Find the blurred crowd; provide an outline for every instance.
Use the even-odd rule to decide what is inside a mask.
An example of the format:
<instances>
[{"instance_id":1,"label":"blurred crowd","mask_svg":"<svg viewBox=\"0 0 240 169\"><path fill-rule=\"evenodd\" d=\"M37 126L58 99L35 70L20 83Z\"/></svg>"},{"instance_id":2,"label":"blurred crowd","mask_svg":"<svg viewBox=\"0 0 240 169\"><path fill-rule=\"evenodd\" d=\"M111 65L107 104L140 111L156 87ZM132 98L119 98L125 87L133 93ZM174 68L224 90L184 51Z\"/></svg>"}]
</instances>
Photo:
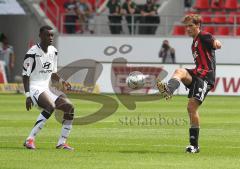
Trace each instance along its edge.
<instances>
[{"instance_id":1,"label":"blurred crowd","mask_svg":"<svg viewBox=\"0 0 240 169\"><path fill-rule=\"evenodd\" d=\"M70 34L75 33L77 33L76 30L76 21L78 21L80 26L79 27L78 33L83 33L85 31L89 31L92 35L94 32L93 26L94 20L94 12L93 8L89 2L87 1L89 0L69 0L68 2L64 3L64 7L66 12L65 22L65 26L66 32Z\"/></svg>"},{"instance_id":2,"label":"blurred crowd","mask_svg":"<svg viewBox=\"0 0 240 169\"><path fill-rule=\"evenodd\" d=\"M112 34L119 34L123 33L123 22L124 17L127 24L129 34L155 34L159 23L160 23L160 17L158 16L158 12L159 5L156 0L146 0L146 4L138 4L133 0L126 0L122 3L122 1L118 0L109 0L106 6L109 14L108 18L109 22L109 29ZM65 27L66 33L72 34L73 33L81 33L88 32L94 35L94 22L95 10L93 6L86 0L70 0L64 4L64 7L66 12L65 23ZM78 22L78 24L74 23Z\"/></svg>"}]
</instances>

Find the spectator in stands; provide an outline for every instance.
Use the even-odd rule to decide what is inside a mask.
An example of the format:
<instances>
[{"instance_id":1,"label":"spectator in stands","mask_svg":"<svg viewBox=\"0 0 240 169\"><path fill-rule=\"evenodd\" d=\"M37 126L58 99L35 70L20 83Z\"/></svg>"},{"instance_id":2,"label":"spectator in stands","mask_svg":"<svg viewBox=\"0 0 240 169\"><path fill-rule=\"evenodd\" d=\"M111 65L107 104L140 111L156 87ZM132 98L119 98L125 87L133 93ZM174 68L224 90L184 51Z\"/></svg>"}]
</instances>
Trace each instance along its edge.
<instances>
[{"instance_id":1,"label":"spectator in stands","mask_svg":"<svg viewBox=\"0 0 240 169\"><path fill-rule=\"evenodd\" d=\"M65 28L67 33L71 34L76 33L76 23L75 23L77 19L78 18L76 14L77 10L77 8L76 1L74 0L69 0L69 1L64 3L64 7L66 12L65 23Z\"/></svg>"},{"instance_id":2,"label":"spectator in stands","mask_svg":"<svg viewBox=\"0 0 240 169\"><path fill-rule=\"evenodd\" d=\"M135 2L131 0L127 0L123 3L122 8L122 13L127 16L125 17L128 25L129 33L131 34L135 34L136 27L135 23L136 24L137 17L133 15L135 14L137 10L137 6Z\"/></svg>"},{"instance_id":3,"label":"spectator in stands","mask_svg":"<svg viewBox=\"0 0 240 169\"><path fill-rule=\"evenodd\" d=\"M216 6L220 6L220 0L215 0L214 5Z\"/></svg>"},{"instance_id":4,"label":"spectator in stands","mask_svg":"<svg viewBox=\"0 0 240 169\"><path fill-rule=\"evenodd\" d=\"M175 49L171 47L168 40L164 40L162 44L162 46L159 53L159 58L162 58L162 63L175 63Z\"/></svg>"},{"instance_id":5,"label":"spectator in stands","mask_svg":"<svg viewBox=\"0 0 240 169\"><path fill-rule=\"evenodd\" d=\"M110 23L109 29L110 27L111 34L120 34L122 30L122 26L121 23L122 19L121 12L121 6L119 0L110 0L107 5L107 6L109 9L109 14L110 14L108 18ZM112 24L114 25L111 25Z\"/></svg>"},{"instance_id":6,"label":"spectator in stands","mask_svg":"<svg viewBox=\"0 0 240 169\"><path fill-rule=\"evenodd\" d=\"M155 0L147 0L146 3L141 11L141 18L140 23L143 24L147 24L145 25L140 26L139 31L140 34L155 34L156 31L159 23L160 23L160 19L157 11L159 7L155 2ZM151 25L146 25L149 24Z\"/></svg>"},{"instance_id":7,"label":"spectator in stands","mask_svg":"<svg viewBox=\"0 0 240 169\"><path fill-rule=\"evenodd\" d=\"M192 4L192 0L184 0L185 13L186 12L192 11L191 10Z\"/></svg>"},{"instance_id":8,"label":"spectator in stands","mask_svg":"<svg viewBox=\"0 0 240 169\"><path fill-rule=\"evenodd\" d=\"M94 32L94 14L93 9L90 3L89 4L87 0L79 0L77 3L77 8L78 6L77 12L79 19L81 29L80 32L82 33L86 30L90 32L92 35Z\"/></svg>"},{"instance_id":9,"label":"spectator in stands","mask_svg":"<svg viewBox=\"0 0 240 169\"><path fill-rule=\"evenodd\" d=\"M3 34L1 35L0 50L0 60L3 61L3 62L5 66L5 70L8 82L12 80L12 74L15 62L15 56L13 48L8 42L8 38Z\"/></svg>"},{"instance_id":10,"label":"spectator in stands","mask_svg":"<svg viewBox=\"0 0 240 169\"><path fill-rule=\"evenodd\" d=\"M215 8L219 8L220 9L225 8L223 7L224 5L224 0L215 0L213 5L214 5Z\"/></svg>"}]
</instances>

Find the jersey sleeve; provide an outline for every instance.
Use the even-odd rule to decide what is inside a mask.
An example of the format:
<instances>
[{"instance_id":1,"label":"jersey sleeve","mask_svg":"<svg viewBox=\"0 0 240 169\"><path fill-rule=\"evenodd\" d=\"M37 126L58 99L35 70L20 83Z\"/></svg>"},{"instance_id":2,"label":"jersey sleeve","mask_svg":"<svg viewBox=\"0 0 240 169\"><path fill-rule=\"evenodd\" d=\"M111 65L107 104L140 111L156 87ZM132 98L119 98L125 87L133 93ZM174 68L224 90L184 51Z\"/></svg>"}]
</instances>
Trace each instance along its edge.
<instances>
[{"instance_id":1,"label":"jersey sleeve","mask_svg":"<svg viewBox=\"0 0 240 169\"><path fill-rule=\"evenodd\" d=\"M56 73L57 71L57 66L58 56L58 52L56 48L55 50L54 60L53 69L53 73Z\"/></svg>"},{"instance_id":2,"label":"jersey sleeve","mask_svg":"<svg viewBox=\"0 0 240 169\"><path fill-rule=\"evenodd\" d=\"M205 34L202 36L202 40L207 47L211 49L215 49L213 45L215 39L212 35L208 33L209 34Z\"/></svg>"},{"instance_id":3,"label":"jersey sleeve","mask_svg":"<svg viewBox=\"0 0 240 169\"><path fill-rule=\"evenodd\" d=\"M27 76L31 76L29 75L31 74L34 67L34 58L33 58L35 55L34 56L30 54L26 54L25 57L23 64L23 68L22 75L25 76L23 75Z\"/></svg>"},{"instance_id":4,"label":"jersey sleeve","mask_svg":"<svg viewBox=\"0 0 240 169\"><path fill-rule=\"evenodd\" d=\"M23 65L22 75L25 76L23 75L27 76L30 76L35 67L35 56L36 54L30 49L25 56L24 60Z\"/></svg>"}]
</instances>

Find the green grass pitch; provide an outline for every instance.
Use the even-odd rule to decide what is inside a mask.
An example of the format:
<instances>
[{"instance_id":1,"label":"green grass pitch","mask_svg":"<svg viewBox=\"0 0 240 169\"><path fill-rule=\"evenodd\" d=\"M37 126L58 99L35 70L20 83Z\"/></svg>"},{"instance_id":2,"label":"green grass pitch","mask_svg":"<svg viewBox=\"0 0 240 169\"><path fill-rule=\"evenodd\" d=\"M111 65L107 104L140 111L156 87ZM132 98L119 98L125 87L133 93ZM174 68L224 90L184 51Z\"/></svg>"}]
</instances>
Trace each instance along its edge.
<instances>
[{"instance_id":1,"label":"green grass pitch","mask_svg":"<svg viewBox=\"0 0 240 169\"><path fill-rule=\"evenodd\" d=\"M135 111L130 111L120 103L117 112L105 119L93 124L73 127L68 143L76 149L72 153L64 150L56 150L55 145L60 134L61 126L52 116L46 124L44 128L37 137L36 143L37 149L33 151L25 149L22 145L24 140L30 131L40 111L35 108L28 112L25 109L25 97L22 95L8 94L0 94L0 169L191 169L234 169L239 168L240 146L240 113L239 109L240 97L208 96L200 109L201 123L200 143L201 151L199 154L188 154L184 153L185 147L188 143L188 117L186 111L187 100L186 96L177 96L168 102L161 100L150 102L142 102L137 103L137 107ZM100 108L100 104L82 100L72 99L76 109L76 116L83 116L92 113ZM116 96L110 96L116 100Z\"/></svg>"}]
</instances>

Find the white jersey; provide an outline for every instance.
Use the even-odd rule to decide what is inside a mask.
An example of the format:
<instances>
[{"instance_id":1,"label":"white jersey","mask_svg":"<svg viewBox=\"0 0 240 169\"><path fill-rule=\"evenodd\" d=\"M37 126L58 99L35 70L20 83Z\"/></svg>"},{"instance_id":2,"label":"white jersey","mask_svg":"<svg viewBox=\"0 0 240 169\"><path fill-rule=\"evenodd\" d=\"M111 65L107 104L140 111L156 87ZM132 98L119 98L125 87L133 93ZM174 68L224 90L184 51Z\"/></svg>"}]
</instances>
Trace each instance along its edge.
<instances>
[{"instance_id":1,"label":"white jersey","mask_svg":"<svg viewBox=\"0 0 240 169\"><path fill-rule=\"evenodd\" d=\"M53 46L49 46L48 48L48 52L46 53L42 50L39 44L32 46L26 54L25 57L23 65L23 70L22 75L25 75L31 77L29 78L30 88L32 87L30 86L48 87L50 82L52 73L56 73L57 71L57 51L55 47Z\"/></svg>"}]
</instances>

